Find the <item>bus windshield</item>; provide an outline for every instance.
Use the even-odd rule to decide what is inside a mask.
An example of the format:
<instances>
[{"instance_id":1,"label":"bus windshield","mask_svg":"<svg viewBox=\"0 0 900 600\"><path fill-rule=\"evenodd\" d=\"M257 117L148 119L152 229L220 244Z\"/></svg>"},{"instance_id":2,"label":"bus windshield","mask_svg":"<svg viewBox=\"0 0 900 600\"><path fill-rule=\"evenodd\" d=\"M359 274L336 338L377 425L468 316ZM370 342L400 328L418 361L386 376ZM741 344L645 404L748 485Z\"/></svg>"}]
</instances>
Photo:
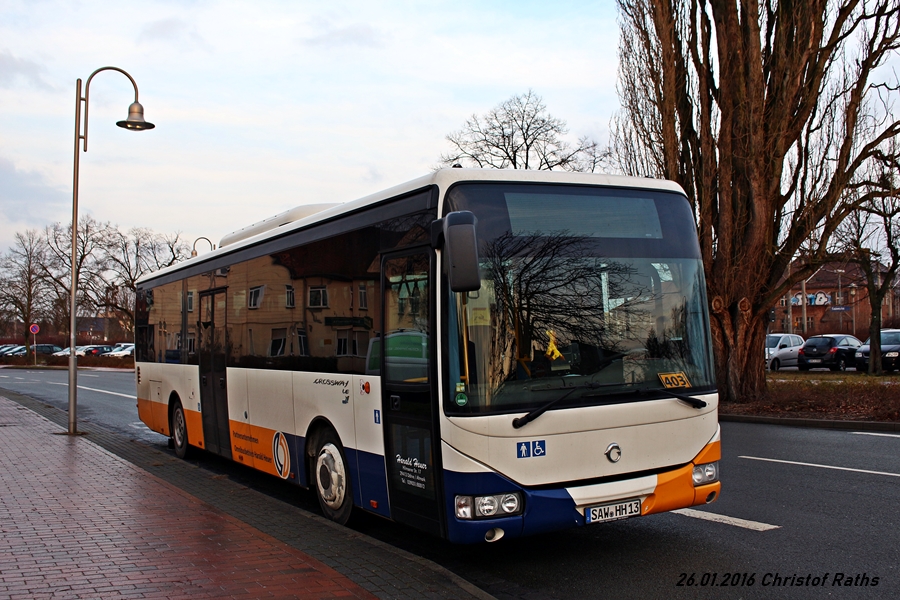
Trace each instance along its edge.
<instances>
[{"instance_id":1,"label":"bus windshield","mask_svg":"<svg viewBox=\"0 0 900 600\"><path fill-rule=\"evenodd\" d=\"M657 398L665 388L678 388L682 394L714 390L714 378L703 273L693 216L683 195L664 191L552 185L473 183L456 185L447 192L447 210L470 210L477 216L482 285L478 292L446 294L449 334L449 394L445 408L448 414L478 414L531 410L556 399L558 408Z\"/></svg>"}]
</instances>

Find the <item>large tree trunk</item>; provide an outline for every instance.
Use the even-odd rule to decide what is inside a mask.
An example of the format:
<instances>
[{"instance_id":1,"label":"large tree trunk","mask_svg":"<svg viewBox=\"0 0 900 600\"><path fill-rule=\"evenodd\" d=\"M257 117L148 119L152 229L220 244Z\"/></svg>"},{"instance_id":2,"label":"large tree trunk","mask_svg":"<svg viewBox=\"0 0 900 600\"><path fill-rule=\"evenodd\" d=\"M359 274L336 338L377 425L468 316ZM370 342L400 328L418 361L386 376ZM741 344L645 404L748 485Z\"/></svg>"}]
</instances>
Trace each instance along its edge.
<instances>
[{"instance_id":1,"label":"large tree trunk","mask_svg":"<svg viewBox=\"0 0 900 600\"><path fill-rule=\"evenodd\" d=\"M744 298L728 307L720 297L716 296L711 301L711 326L715 356L716 372L720 395L723 400L734 401L749 400L758 396L765 387L765 353L766 319L754 314L750 308L750 301Z\"/></svg>"},{"instance_id":2,"label":"large tree trunk","mask_svg":"<svg viewBox=\"0 0 900 600\"><path fill-rule=\"evenodd\" d=\"M879 117L875 97L879 93L896 101L899 88L879 84L868 79L896 50L900 41L900 2L879 0L863 5L854 0L618 0L622 26L619 84L622 112L613 125L614 151L624 173L673 179L682 185L694 207L708 288L719 390L723 401L739 401L761 394L765 388L764 340L768 311L798 281L809 276L827 259L831 236L843 219L867 198L860 188L860 174L873 163L897 164L898 152L889 142L900 135L900 120Z\"/></svg>"}]
</instances>

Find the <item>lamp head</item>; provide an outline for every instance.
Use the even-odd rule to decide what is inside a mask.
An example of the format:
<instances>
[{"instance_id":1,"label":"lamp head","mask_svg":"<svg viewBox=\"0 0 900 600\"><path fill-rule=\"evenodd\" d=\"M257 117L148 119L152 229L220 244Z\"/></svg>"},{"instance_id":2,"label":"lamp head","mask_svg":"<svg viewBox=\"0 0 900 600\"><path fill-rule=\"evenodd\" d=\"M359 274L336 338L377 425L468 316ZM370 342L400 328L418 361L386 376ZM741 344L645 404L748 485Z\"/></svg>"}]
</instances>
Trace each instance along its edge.
<instances>
[{"instance_id":1,"label":"lamp head","mask_svg":"<svg viewBox=\"0 0 900 600\"><path fill-rule=\"evenodd\" d=\"M144 120L142 105L138 102L134 102L129 107L128 117L126 120L117 122L117 126L127 129L134 130L144 130L153 129L155 125Z\"/></svg>"}]
</instances>

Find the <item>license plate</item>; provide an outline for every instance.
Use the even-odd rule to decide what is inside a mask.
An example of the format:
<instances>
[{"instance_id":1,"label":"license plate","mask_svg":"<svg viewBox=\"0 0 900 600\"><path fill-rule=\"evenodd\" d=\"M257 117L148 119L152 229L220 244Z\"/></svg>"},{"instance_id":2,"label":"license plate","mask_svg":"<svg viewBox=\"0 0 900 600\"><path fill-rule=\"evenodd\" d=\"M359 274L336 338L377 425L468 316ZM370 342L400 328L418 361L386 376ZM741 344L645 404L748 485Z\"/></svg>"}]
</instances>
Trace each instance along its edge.
<instances>
[{"instance_id":1,"label":"license plate","mask_svg":"<svg viewBox=\"0 0 900 600\"><path fill-rule=\"evenodd\" d=\"M821 359L809 359L808 362L813 363L820 363L821 361Z\"/></svg>"},{"instance_id":2,"label":"license plate","mask_svg":"<svg viewBox=\"0 0 900 600\"><path fill-rule=\"evenodd\" d=\"M633 499L620 502L588 507L585 510L586 523L592 523L613 521L641 515L641 501L638 499Z\"/></svg>"}]
</instances>

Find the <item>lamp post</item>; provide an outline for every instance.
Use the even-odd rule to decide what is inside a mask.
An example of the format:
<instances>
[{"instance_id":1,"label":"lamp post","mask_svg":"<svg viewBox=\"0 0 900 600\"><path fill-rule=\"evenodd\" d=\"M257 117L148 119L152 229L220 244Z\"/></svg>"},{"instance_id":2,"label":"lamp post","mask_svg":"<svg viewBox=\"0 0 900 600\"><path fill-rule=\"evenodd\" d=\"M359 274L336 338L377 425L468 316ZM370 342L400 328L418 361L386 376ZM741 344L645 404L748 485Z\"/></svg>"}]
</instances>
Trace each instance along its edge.
<instances>
[{"instance_id":1,"label":"lamp post","mask_svg":"<svg viewBox=\"0 0 900 600\"><path fill-rule=\"evenodd\" d=\"M68 435L77 435L77 419L76 415L77 397L76 315L77 301L77 279L78 275L77 260L77 229L80 151L87 152L88 128L88 112L89 86L94 76L103 71L110 70L117 71L128 77L134 88L134 102L129 106L127 119L116 123L119 127L137 131L155 128L154 124L144 121L143 108L138 100L138 87L133 78L125 71L116 67L107 66L96 70L88 78L84 87L84 96L82 97L82 80L77 78L76 87L75 131L74 156L72 232L71 265L70 314L70 348L68 372ZM84 106L84 124L82 133L81 118L82 102ZM78 147L83 139L83 148Z\"/></svg>"},{"instance_id":2,"label":"lamp post","mask_svg":"<svg viewBox=\"0 0 900 600\"><path fill-rule=\"evenodd\" d=\"M853 330L852 332L855 337L857 335L856 328L856 291L857 286L856 283L851 283L850 288L850 292L852 308L852 320Z\"/></svg>"},{"instance_id":3,"label":"lamp post","mask_svg":"<svg viewBox=\"0 0 900 600\"><path fill-rule=\"evenodd\" d=\"M845 271L842 269L836 269L835 271L838 275L838 289L837 304L840 308L839 317L839 331L843 333L842 318L843 312L842 312L841 289L841 276Z\"/></svg>"}]
</instances>

